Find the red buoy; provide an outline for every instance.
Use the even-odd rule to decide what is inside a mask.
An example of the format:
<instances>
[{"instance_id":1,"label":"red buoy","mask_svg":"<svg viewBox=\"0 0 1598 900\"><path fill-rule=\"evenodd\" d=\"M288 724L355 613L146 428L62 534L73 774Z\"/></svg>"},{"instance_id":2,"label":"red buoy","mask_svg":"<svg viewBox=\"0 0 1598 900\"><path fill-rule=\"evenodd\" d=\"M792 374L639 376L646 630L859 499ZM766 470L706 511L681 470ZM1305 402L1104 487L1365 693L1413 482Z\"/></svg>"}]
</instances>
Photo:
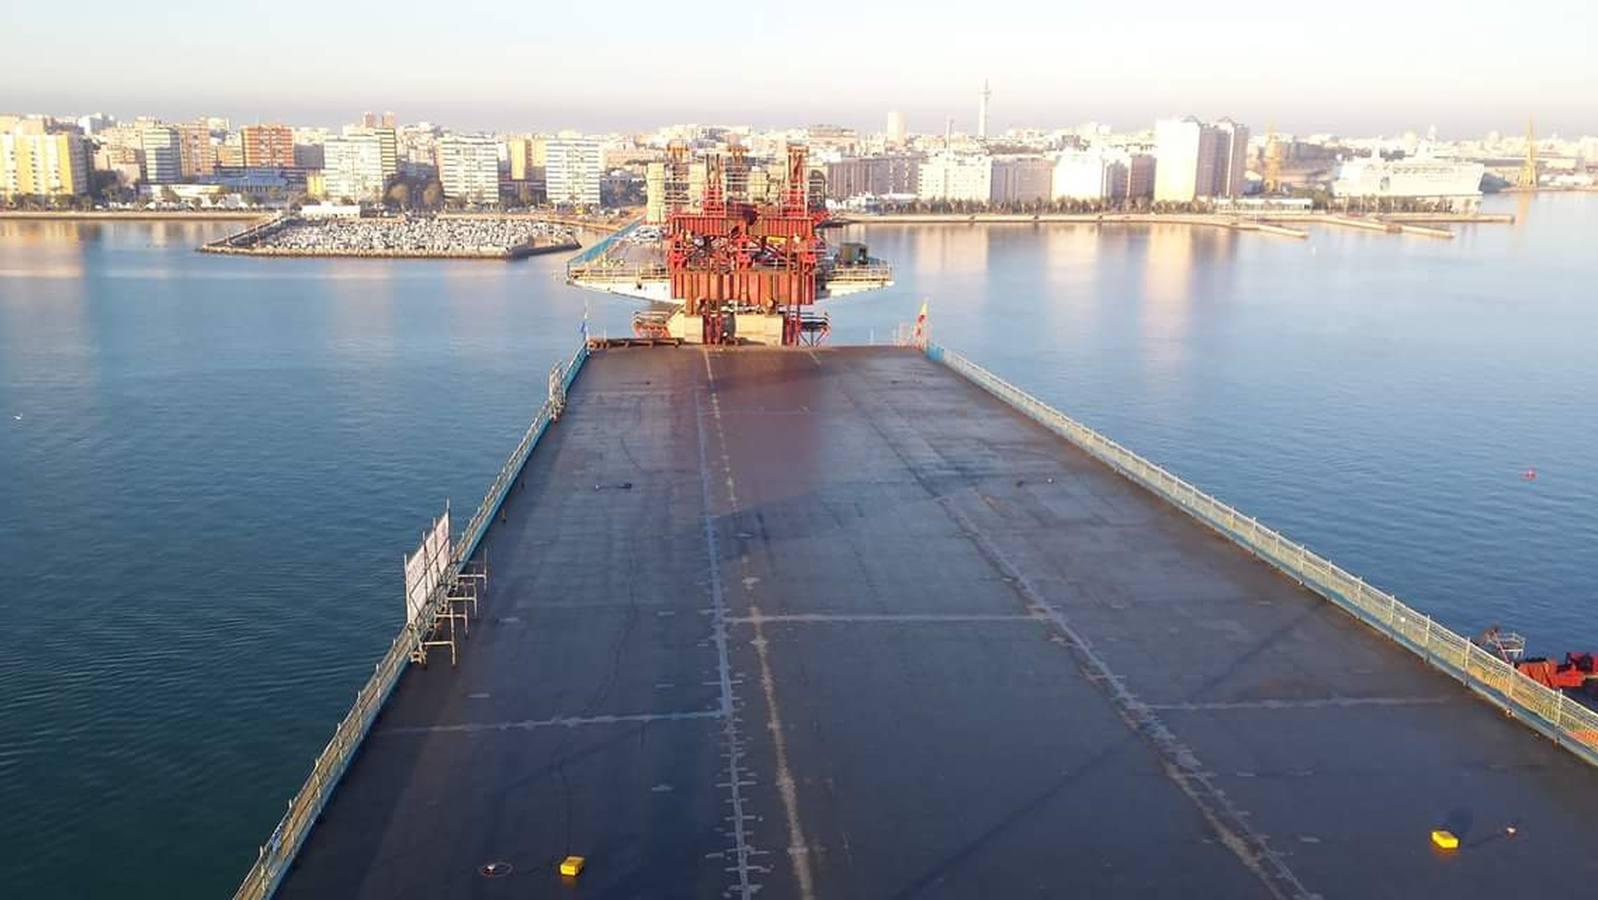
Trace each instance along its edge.
<instances>
[{"instance_id":1,"label":"red buoy","mask_svg":"<svg viewBox=\"0 0 1598 900\"><path fill-rule=\"evenodd\" d=\"M1537 479L1537 473L1535 468L1529 468L1522 473L1522 478L1527 481L1531 481Z\"/></svg>"}]
</instances>

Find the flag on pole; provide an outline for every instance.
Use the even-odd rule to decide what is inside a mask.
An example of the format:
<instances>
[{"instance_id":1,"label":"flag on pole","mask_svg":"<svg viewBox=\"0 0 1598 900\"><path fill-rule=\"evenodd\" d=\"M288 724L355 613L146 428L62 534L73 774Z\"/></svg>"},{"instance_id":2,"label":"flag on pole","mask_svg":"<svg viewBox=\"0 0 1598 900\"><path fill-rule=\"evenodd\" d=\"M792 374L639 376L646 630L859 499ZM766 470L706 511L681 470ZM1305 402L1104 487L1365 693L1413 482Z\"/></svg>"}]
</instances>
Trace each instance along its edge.
<instances>
[{"instance_id":1,"label":"flag on pole","mask_svg":"<svg viewBox=\"0 0 1598 900\"><path fill-rule=\"evenodd\" d=\"M928 303L924 301L916 318L914 327L913 336L914 343L921 345L925 344L926 338L926 327L928 315Z\"/></svg>"}]
</instances>

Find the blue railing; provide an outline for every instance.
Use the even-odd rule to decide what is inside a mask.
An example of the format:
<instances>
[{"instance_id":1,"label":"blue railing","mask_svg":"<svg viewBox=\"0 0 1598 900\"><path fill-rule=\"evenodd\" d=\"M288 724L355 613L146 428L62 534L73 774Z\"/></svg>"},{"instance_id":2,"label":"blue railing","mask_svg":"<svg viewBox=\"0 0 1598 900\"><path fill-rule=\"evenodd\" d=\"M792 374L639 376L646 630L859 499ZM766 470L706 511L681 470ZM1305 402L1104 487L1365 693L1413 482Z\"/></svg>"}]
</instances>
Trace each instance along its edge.
<instances>
[{"instance_id":1,"label":"blue railing","mask_svg":"<svg viewBox=\"0 0 1598 900\"><path fill-rule=\"evenodd\" d=\"M420 625L407 624L398 634L316 760L306 780L288 804L286 812L235 893L235 900L259 900L273 895L387 699L398 682L424 635ZM550 394L502 467L457 542L448 574L413 621L417 623L432 623L465 565L471 559L531 451L564 406L564 398L590 353L586 343L552 373Z\"/></svg>"}]
</instances>

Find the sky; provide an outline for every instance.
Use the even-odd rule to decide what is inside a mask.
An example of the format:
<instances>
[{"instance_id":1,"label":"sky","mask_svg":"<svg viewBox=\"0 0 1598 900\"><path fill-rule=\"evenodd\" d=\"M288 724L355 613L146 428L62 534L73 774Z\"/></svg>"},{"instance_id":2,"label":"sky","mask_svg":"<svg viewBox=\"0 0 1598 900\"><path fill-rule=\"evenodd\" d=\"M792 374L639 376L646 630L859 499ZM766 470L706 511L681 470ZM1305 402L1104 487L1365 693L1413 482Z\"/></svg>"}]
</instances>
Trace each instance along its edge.
<instances>
[{"instance_id":1,"label":"sky","mask_svg":"<svg viewBox=\"0 0 1598 900\"><path fill-rule=\"evenodd\" d=\"M395 110L402 122L429 121L460 129L628 131L676 122L794 126L823 122L880 130L890 109L905 111L912 131L974 130L978 92L985 78L992 84L991 127L1064 127L1097 120L1130 131L1170 115L1224 116L1290 133L1391 134L1435 126L1444 138L1523 130L1533 115L1540 133L1598 134L1598 1L1549 0L1535 4L1342 0L1336 3L1042 2L741 3L584 2L451 0L412 8L393 3L280 0L267 4L80 0L66 7L2 0L0 113L150 115L176 120L202 115L336 127L368 110Z\"/></svg>"}]
</instances>

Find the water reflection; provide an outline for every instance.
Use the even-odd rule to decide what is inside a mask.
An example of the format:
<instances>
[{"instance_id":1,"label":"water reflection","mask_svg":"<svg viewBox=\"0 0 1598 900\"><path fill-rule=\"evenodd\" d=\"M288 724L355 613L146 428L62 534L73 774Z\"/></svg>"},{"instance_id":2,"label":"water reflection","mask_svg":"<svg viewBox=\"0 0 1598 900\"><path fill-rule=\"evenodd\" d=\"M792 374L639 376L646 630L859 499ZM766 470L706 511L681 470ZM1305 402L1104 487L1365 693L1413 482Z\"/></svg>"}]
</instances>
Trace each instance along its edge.
<instances>
[{"instance_id":1,"label":"water reflection","mask_svg":"<svg viewBox=\"0 0 1598 900\"><path fill-rule=\"evenodd\" d=\"M994 233L994 227L950 224L909 228L912 264L919 274L931 275L981 272L987 268L990 242Z\"/></svg>"}]
</instances>

